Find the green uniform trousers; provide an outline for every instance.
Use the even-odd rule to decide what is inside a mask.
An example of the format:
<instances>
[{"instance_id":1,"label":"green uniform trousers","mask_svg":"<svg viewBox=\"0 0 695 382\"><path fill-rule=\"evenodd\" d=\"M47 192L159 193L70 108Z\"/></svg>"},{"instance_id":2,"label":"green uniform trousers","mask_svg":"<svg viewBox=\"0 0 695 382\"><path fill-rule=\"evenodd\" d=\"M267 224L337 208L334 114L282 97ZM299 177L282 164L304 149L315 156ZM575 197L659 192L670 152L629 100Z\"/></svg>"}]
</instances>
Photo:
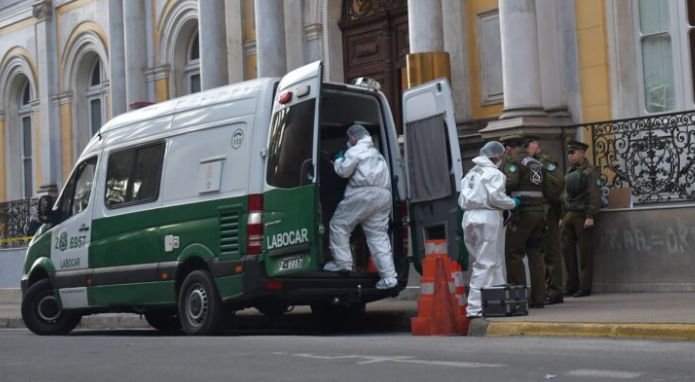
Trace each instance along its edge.
<instances>
[{"instance_id":1,"label":"green uniform trousers","mask_svg":"<svg viewBox=\"0 0 695 382\"><path fill-rule=\"evenodd\" d=\"M542 239L542 247L546 271L546 284L548 297L553 298L563 297L563 289L564 276L563 259L559 223L560 218L559 211L555 208L550 208L546 215L547 229Z\"/></svg>"},{"instance_id":2,"label":"green uniform trousers","mask_svg":"<svg viewBox=\"0 0 695 382\"><path fill-rule=\"evenodd\" d=\"M505 239L506 243L505 253L508 284L526 285L525 267L523 263L524 256L528 256L529 269L531 280L531 287L530 304L543 304L545 299L545 266L541 250L541 242L545 224L544 213L540 211L517 211L518 217L512 226L507 227Z\"/></svg>"},{"instance_id":3,"label":"green uniform trousers","mask_svg":"<svg viewBox=\"0 0 695 382\"><path fill-rule=\"evenodd\" d=\"M586 216L583 212L567 212L563 218L562 237L562 246L564 258L568 273L568 278L566 288L569 291L575 291L580 290L590 292L592 287L593 267L593 227L585 229L584 227ZM579 265L577 261L577 244L579 247Z\"/></svg>"}]
</instances>

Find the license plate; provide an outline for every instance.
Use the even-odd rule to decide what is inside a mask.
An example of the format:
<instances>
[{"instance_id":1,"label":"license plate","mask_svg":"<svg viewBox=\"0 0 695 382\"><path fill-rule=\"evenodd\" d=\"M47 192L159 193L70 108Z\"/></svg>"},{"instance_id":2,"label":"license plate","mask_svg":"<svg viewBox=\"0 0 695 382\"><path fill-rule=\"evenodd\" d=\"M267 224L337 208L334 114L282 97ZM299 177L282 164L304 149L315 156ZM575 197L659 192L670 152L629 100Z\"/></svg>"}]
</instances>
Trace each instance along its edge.
<instances>
[{"instance_id":1,"label":"license plate","mask_svg":"<svg viewBox=\"0 0 695 382\"><path fill-rule=\"evenodd\" d=\"M281 271L295 269L302 268L304 261L304 260L303 256L295 256L297 257L292 257L284 259L280 261L278 270Z\"/></svg>"}]
</instances>

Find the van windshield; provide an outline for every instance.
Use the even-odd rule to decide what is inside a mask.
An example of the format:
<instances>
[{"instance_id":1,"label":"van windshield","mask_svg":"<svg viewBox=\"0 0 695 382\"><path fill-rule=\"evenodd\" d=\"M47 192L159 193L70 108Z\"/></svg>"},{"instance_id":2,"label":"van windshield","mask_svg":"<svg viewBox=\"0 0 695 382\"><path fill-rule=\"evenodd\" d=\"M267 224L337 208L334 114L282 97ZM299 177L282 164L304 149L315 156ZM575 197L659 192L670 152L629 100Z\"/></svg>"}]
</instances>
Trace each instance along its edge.
<instances>
[{"instance_id":1,"label":"van windshield","mask_svg":"<svg viewBox=\"0 0 695 382\"><path fill-rule=\"evenodd\" d=\"M295 188L307 183L308 179L306 174L312 163L315 108L316 100L312 99L286 108L275 113L272 120L269 142L268 164L266 180L269 185L281 188Z\"/></svg>"}]
</instances>

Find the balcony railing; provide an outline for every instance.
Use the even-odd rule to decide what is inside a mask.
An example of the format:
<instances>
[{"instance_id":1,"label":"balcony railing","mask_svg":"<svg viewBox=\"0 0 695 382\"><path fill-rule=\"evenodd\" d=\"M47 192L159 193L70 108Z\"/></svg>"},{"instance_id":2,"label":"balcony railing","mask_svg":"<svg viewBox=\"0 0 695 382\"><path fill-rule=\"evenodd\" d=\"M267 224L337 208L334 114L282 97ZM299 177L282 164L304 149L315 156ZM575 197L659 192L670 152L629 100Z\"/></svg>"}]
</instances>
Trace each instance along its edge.
<instances>
[{"instance_id":1,"label":"balcony railing","mask_svg":"<svg viewBox=\"0 0 695 382\"><path fill-rule=\"evenodd\" d=\"M580 125L574 127L588 130L591 134L593 145L593 160L596 167L600 170L603 183L602 192L606 198L610 188L631 188L635 204L646 205L691 201L695 200L695 122L695 111L682 112Z\"/></svg>"},{"instance_id":2,"label":"balcony railing","mask_svg":"<svg viewBox=\"0 0 695 382\"><path fill-rule=\"evenodd\" d=\"M28 245L36 228L38 228L37 209L38 199L23 199L0 203L0 248L5 249L14 248Z\"/></svg>"}]
</instances>

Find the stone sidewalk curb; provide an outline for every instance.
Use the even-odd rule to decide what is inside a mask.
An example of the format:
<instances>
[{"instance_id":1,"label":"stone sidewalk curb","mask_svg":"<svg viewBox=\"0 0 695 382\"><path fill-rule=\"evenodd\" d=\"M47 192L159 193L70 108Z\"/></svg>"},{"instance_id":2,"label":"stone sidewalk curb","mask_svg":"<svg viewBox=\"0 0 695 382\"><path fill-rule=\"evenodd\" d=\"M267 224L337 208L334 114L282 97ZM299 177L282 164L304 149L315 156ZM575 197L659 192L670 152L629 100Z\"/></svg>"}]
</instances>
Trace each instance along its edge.
<instances>
[{"instance_id":1,"label":"stone sidewalk curb","mask_svg":"<svg viewBox=\"0 0 695 382\"><path fill-rule=\"evenodd\" d=\"M489 322L477 319L472 322L468 335L477 336L502 337L506 336L577 337L596 337L630 339L661 340L695 340L695 324L638 324L616 323L570 323L548 322Z\"/></svg>"}]
</instances>

